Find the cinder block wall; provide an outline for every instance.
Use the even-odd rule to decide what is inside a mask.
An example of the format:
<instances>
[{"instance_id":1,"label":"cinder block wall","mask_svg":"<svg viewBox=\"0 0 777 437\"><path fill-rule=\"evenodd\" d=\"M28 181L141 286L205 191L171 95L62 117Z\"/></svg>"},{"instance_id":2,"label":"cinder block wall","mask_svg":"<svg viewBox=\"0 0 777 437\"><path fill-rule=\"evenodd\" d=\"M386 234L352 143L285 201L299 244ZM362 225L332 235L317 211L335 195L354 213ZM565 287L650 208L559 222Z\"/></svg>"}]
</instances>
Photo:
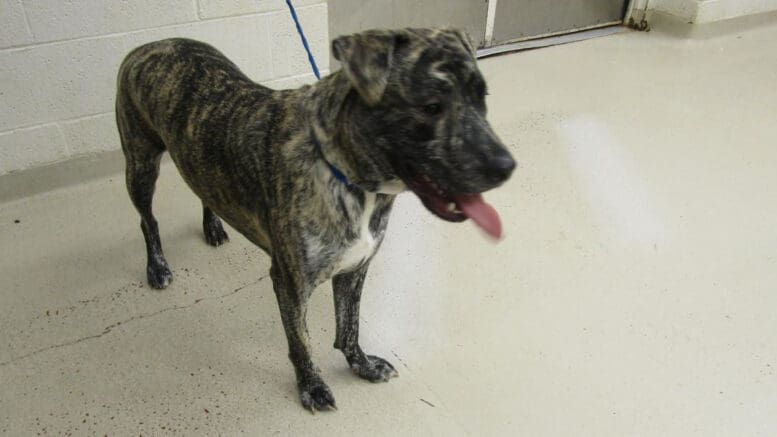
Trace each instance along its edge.
<instances>
[{"instance_id":1,"label":"cinder block wall","mask_svg":"<svg viewBox=\"0 0 777 437\"><path fill-rule=\"evenodd\" d=\"M777 0L648 0L648 9L669 14L691 23L706 23L713 22L755 14L777 10Z\"/></svg>"},{"instance_id":2,"label":"cinder block wall","mask_svg":"<svg viewBox=\"0 0 777 437\"><path fill-rule=\"evenodd\" d=\"M146 42L169 37L188 37L208 42L223 51L252 79L275 88L293 87L313 80L311 70L284 0L0 0L0 175L65 160L83 155L120 149L113 113L116 74L121 60L133 48ZM325 0L294 0L295 4L320 68L329 70L327 7Z\"/></svg>"}]
</instances>

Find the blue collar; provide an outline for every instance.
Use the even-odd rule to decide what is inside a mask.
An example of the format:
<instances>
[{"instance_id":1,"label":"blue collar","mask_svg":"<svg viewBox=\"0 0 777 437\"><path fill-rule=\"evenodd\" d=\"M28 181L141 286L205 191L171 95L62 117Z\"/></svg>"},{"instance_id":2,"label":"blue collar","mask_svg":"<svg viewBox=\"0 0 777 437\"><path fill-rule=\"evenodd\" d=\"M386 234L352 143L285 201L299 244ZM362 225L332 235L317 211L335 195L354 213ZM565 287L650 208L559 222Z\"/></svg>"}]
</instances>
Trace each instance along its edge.
<instances>
[{"instance_id":1,"label":"blue collar","mask_svg":"<svg viewBox=\"0 0 777 437\"><path fill-rule=\"evenodd\" d=\"M324 158L324 160L328 166L332 173L335 178L347 186L348 187L352 189L353 185L342 172Z\"/></svg>"},{"instance_id":2,"label":"blue collar","mask_svg":"<svg viewBox=\"0 0 777 437\"><path fill-rule=\"evenodd\" d=\"M322 158L329 168L333 176L339 181L345 185L349 188L358 188L349 181L342 171L341 171L326 159L323 152L321 144L314 133L311 133L311 137L314 144L318 152Z\"/></svg>"}]
</instances>

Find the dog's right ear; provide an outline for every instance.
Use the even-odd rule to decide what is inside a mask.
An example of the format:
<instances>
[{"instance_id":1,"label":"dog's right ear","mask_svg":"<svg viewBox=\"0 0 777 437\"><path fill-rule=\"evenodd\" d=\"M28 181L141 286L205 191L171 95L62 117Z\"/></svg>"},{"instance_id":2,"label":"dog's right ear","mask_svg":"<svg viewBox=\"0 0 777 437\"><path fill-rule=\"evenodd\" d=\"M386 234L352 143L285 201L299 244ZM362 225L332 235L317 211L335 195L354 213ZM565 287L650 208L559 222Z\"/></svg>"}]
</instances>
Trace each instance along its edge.
<instances>
[{"instance_id":1,"label":"dog's right ear","mask_svg":"<svg viewBox=\"0 0 777 437\"><path fill-rule=\"evenodd\" d=\"M407 36L399 33L383 31L368 31L335 38L332 43L332 52L335 59L341 62L344 73L365 102L371 106L379 102L386 88L394 59L394 55L398 46L407 42Z\"/></svg>"}]
</instances>

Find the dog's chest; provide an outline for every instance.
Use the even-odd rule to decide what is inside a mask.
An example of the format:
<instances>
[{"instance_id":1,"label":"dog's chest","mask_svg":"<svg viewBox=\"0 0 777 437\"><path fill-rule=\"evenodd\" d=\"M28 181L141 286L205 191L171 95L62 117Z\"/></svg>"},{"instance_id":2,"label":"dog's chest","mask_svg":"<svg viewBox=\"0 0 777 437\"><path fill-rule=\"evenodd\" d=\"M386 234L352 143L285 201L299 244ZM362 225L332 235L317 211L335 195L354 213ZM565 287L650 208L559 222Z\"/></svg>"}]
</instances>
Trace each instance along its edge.
<instances>
[{"instance_id":1,"label":"dog's chest","mask_svg":"<svg viewBox=\"0 0 777 437\"><path fill-rule=\"evenodd\" d=\"M377 247L377 242L370 229L369 224L375 208L376 195L373 193L365 193L365 198L363 210L358 222L358 237L349 244L341 254L332 272L336 274L351 271L373 255Z\"/></svg>"}]
</instances>

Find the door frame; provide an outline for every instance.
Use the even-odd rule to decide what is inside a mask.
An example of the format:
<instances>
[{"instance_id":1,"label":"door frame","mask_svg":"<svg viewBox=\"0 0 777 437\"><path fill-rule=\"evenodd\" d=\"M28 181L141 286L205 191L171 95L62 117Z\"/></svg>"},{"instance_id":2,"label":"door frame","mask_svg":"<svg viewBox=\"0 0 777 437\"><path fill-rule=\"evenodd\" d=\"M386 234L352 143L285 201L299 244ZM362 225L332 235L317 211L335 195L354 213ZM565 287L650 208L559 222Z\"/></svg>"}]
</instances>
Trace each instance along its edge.
<instances>
[{"instance_id":1,"label":"door frame","mask_svg":"<svg viewBox=\"0 0 777 437\"><path fill-rule=\"evenodd\" d=\"M635 22L639 22L645 19L646 12L648 5L649 0L629 0L629 3L627 7L626 13L624 17L624 23L628 23L632 20Z\"/></svg>"}]
</instances>

